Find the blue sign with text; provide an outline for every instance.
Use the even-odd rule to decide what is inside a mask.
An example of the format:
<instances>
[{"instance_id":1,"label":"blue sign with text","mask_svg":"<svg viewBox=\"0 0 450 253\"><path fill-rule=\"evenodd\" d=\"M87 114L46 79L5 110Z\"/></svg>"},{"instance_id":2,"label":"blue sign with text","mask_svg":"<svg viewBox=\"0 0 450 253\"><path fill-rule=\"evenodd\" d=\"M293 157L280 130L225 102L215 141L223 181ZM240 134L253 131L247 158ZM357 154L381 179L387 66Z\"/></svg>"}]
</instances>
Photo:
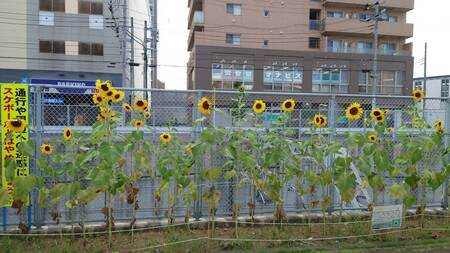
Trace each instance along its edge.
<instances>
[{"instance_id":1,"label":"blue sign with text","mask_svg":"<svg viewBox=\"0 0 450 253\"><path fill-rule=\"evenodd\" d=\"M95 85L96 81L84 80L63 80L41 79L31 79L30 84L36 84L54 86L62 86L85 87L95 87ZM46 92L53 93L76 94L90 94L94 92L94 90L92 89L62 88L58 88L54 87L56 88L45 88L44 91Z\"/></svg>"}]
</instances>

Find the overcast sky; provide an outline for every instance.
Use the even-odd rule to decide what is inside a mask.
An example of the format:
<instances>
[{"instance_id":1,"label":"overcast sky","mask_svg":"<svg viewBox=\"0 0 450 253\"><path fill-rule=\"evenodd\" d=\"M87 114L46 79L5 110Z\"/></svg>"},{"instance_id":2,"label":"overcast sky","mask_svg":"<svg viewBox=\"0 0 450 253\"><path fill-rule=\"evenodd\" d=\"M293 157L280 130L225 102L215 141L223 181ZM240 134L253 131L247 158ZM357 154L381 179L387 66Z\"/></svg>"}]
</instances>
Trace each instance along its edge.
<instances>
[{"instance_id":1,"label":"overcast sky","mask_svg":"<svg viewBox=\"0 0 450 253\"><path fill-rule=\"evenodd\" d=\"M423 77L423 66L420 62L424 55L424 42L428 41L428 68L427 75L429 76L450 74L450 66L448 63L450 59L449 40L450 19L448 11L450 10L450 0L415 0L415 9L408 13L408 22L414 24L414 38L412 39L414 46L415 77ZM166 89L186 89L186 64L190 55L186 50L188 33L187 26L187 17L188 11L187 4L187 0L159 0L159 29L160 33L159 50L159 69L158 78L166 84Z\"/></svg>"}]
</instances>

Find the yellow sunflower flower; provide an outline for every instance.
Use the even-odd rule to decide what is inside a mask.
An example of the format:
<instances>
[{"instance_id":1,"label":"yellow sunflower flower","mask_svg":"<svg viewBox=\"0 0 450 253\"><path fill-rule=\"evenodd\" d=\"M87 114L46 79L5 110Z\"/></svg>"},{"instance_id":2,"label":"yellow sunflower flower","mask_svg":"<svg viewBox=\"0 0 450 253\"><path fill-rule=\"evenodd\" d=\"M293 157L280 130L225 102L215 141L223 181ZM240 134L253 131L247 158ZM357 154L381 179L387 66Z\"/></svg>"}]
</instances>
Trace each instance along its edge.
<instances>
[{"instance_id":1,"label":"yellow sunflower flower","mask_svg":"<svg viewBox=\"0 0 450 253\"><path fill-rule=\"evenodd\" d=\"M321 128L326 126L327 124L327 117L321 114L316 114L314 117L314 123L316 127Z\"/></svg>"},{"instance_id":2,"label":"yellow sunflower flower","mask_svg":"<svg viewBox=\"0 0 450 253\"><path fill-rule=\"evenodd\" d=\"M105 99L109 100L107 101L112 101L114 99L114 95L116 92L116 90L112 89L108 91L103 94Z\"/></svg>"},{"instance_id":3,"label":"yellow sunflower flower","mask_svg":"<svg viewBox=\"0 0 450 253\"><path fill-rule=\"evenodd\" d=\"M185 151L188 153L192 153L192 147L193 146L189 145L185 147Z\"/></svg>"},{"instance_id":4,"label":"yellow sunflower flower","mask_svg":"<svg viewBox=\"0 0 450 253\"><path fill-rule=\"evenodd\" d=\"M64 136L63 136L66 141L69 141L72 137L73 134L71 129L70 128L66 128L64 131Z\"/></svg>"},{"instance_id":5,"label":"yellow sunflower flower","mask_svg":"<svg viewBox=\"0 0 450 253\"><path fill-rule=\"evenodd\" d=\"M244 85L240 85L238 89L240 93L244 93L245 91L245 86Z\"/></svg>"},{"instance_id":6,"label":"yellow sunflower flower","mask_svg":"<svg viewBox=\"0 0 450 253\"><path fill-rule=\"evenodd\" d=\"M437 132L443 132L443 121L439 119L437 119L434 124L434 127Z\"/></svg>"},{"instance_id":7,"label":"yellow sunflower flower","mask_svg":"<svg viewBox=\"0 0 450 253\"><path fill-rule=\"evenodd\" d=\"M20 120L10 120L6 121L6 128L11 131L18 133L22 133L25 129L26 128L25 123L24 121L19 119Z\"/></svg>"},{"instance_id":8,"label":"yellow sunflower flower","mask_svg":"<svg viewBox=\"0 0 450 253\"><path fill-rule=\"evenodd\" d=\"M368 136L368 140L373 143L377 142L377 136L373 134L371 134Z\"/></svg>"},{"instance_id":9,"label":"yellow sunflower flower","mask_svg":"<svg viewBox=\"0 0 450 253\"><path fill-rule=\"evenodd\" d=\"M118 103L123 100L123 99L125 95L123 91L119 91L115 90L113 95L112 100L114 103Z\"/></svg>"},{"instance_id":10,"label":"yellow sunflower flower","mask_svg":"<svg viewBox=\"0 0 450 253\"><path fill-rule=\"evenodd\" d=\"M199 101L198 106L198 107L201 113L204 114L209 115L211 112L211 106L212 108L210 101L205 97L204 97Z\"/></svg>"},{"instance_id":11,"label":"yellow sunflower flower","mask_svg":"<svg viewBox=\"0 0 450 253\"><path fill-rule=\"evenodd\" d=\"M105 94L112 90L112 86L110 82L108 81L104 81L106 82L100 82L98 85L97 90L98 88L99 93L104 94Z\"/></svg>"},{"instance_id":12,"label":"yellow sunflower flower","mask_svg":"<svg viewBox=\"0 0 450 253\"><path fill-rule=\"evenodd\" d=\"M106 119L105 118L103 115L99 114L100 115L97 115L96 119L98 122L102 122Z\"/></svg>"},{"instance_id":13,"label":"yellow sunflower flower","mask_svg":"<svg viewBox=\"0 0 450 253\"><path fill-rule=\"evenodd\" d=\"M148 108L148 101L144 99L135 99L134 104L134 109L141 112L145 112L146 108Z\"/></svg>"},{"instance_id":14,"label":"yellow sunflower flower","mask_svg":"<svg viewBox=\"0 0 450 253\"><path fill-rule=\"evenodd\" d=\"M152 115L151 112L148 111L144 113L145 118L149 119L151 116Z\"/></svg>"},{"instance_id":15,"label":"yellow sunflower flower","mask_svg":"<svg viewBox=\"0 0 450 253\"><path fill-rule=\"evenodd\" d=\"M135 120L134 126L138 129L142 127L143 125L143 121L141 120Z\"/></svg>"},{"instance_id":16,"label":"yellow sunflower flower","mask_svg":"<svg viewBox=\"0 0 450 253\"><path fill-rule=\"evenodd\" d=\"M370 115L373 120L374 121L378 123L383 123L385 120L385 112L379 109L375 109L371 111Z\"/></svg>"},{"instance_id":17,"label":"yellow sunflower flower","mask_svg":"<svg viewBox=\"0 0 450 253\"><path fill-rule=\"evenodd\" d=\"M266 105L264 101L262 100L255 100L253 106L253 111L257 114L263 113L265 111L266 107Z\"/></svg>"},{"instance_id":18,"label":"yellow sunflower flower","mask_svg":"<svg viewBox=\"0 0 450 253\"><path fill-rule=\"evenodd\" d=\"M345 113L346 113L346 117L350 120L357 120L361 118L363 114L363 109L359 103L357 102L355 102L349 106L346 110Z\"/></svg>"},{"instance_id":19,"label":"yellow sunflower flower","mask_svg":"<svg viewBox=\"0 0 450 253\"><path fill-rule=\"evenodd\" d=\"M92 98L95 105L96 104L103 104L103 103L105 100L102 96L101 94L94 94Z\"/></svg>"},{"instance_id":20,"label":"yellow sunflower flower","mask_svg":"<svg viewBox=\"0 0 450 253\"><path fill-rule=\"evenodd\" d=\"M130 112L131 112L132 108L131 107L128 103L123 103L125 104L122 104L123 109L125 109L125 111Z\"/></svg>"},{"instance_id":21,"label":"yellow sunflower flower","mask_svg":"<svg viewBox=\"0 0 450 253\"><path fill-rule=\"evenodd\" d=\"M45 155L51 155L53 152L53 147L49 144L42 144L40 148L40 152Z\"/></svg>"},{"instance_id":22,"label":"yellow sunflower flower","mask_svg":"<svg viewBox=\"0 0 450 253\"><path fill-rule=\"evenodd\" d=\"M419 89L415 89L413 92L413 97L416 102L419 102L423 100L421 99L423 99L425 95L423 90Z\"/></svg>"},{"instance_id":23,"label":"yellow sunflower flower","mask_svg":"<svg viewBox=\"0 0 450 253\"><path fill-rule=\"evenodd\" d=\"M282 110L285 112L292 112L290 111L294 110L295 106L295 100L293 99L289 99L285 100L282 104Z\"/></svg>"},{"instance_id":24,"label":"yellow sunflower flower","mask_svg":"<svg viewBox=\"0 0 450 253\"><path fill-rule=\"evenodd\" d=\"M113 110L109 108L107 109L101 108L100 113L100 114L104 119L108 118L112 118L112 117L116 116L116 112Z\"/></svg>"},{"instance_id":25,"label":"yellow sunflower flower","mask_svg":"<svg viewBox=\"0 0 450 253\"><path fill-rule=\"evenodd\" d=\"M160 136L160 141L164 143L167 143L171 141L172 137L169 133L162 133Z\"/></svg>"}]
</instances>

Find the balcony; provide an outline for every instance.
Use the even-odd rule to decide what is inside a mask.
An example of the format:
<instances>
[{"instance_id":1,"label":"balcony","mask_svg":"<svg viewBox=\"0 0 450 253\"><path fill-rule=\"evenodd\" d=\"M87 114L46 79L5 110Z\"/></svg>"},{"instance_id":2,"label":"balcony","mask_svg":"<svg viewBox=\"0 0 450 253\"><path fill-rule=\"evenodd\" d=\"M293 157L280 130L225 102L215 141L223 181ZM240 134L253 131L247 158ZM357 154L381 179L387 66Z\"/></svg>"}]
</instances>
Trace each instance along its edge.
<instances>
[{"instance_id":1,"label":"balcony","mask_svg":"<svg viewBox=\"0 0 450 253\"><path fill-rule=\"evenodd\" d=\"M195 28L197 26L203 26L204 24L204 12L202 11L195 11L191 22L188 27L188 29L192 29L193 27Z\"/></svg>"},{"instance_id":2,"label":"balcony","mask_svg":"<svg viewBox=\"0 0 450 253\"><path fill-rule=\"evenodd\" d=\"M322 21L320 20L309 20L309 29L312 30L319 30L317 31L321 30L321 25Z\"/></svg>"},{"instance_id":3,"label":"balcony","mask_svg":"<svg viewBox=\"0 0 450 253\"><path fill-rule=\"evenodd\" d=\"M370 49L352 48L346 48L340 47L342 48L332 47L328 47L326 50L327 52L336 53L360 54L368 54L372 55L375 53L374 49ZM392 50L378 49L378 54L380 55L393 56L411 56L411 51L403 50Z\"/></svg>"},{"instance_id":4,"label":"balcony","mask_svg":"<svg viewBox=\"0 0 450 253\"><path fill-rule=\"evenodd\" d=\"M358 36L371 36L373 32L372 28L371 23L367 22L363 22L357 19L337 18L329 17L323 20L323 26L322 33L325 35L335 35ZM379 35L384 36L401 37L408 38L413 36L413 25L406 23L401 23L379 22Z\"/></svg>"},{"instance_id":5,"label":"balcony","mask_svg":"<svg viewBox=\"0 0 450 253\"><path fill-rule=\"evenodd\" d=\"M195 14L198 11L203 11L203 0L189 0L188 3L189 12L188 17L188 29L190 29L190 25L192 24Z\"/></svg>"},{"instance_id":6,"label":"balcony","mask_svg":"<svg viewBox=\"0 0 450 253\"><path fill-rule=\"evenodd\" d=\"M370 3L370 1L364 0L323 0L323 5L326 7L361 7L366 6L366 4ZM383 7L396 10L403 11L409 11L414 9L414 0L386 0L381 3Z\"/></svg>"}]
</instances>

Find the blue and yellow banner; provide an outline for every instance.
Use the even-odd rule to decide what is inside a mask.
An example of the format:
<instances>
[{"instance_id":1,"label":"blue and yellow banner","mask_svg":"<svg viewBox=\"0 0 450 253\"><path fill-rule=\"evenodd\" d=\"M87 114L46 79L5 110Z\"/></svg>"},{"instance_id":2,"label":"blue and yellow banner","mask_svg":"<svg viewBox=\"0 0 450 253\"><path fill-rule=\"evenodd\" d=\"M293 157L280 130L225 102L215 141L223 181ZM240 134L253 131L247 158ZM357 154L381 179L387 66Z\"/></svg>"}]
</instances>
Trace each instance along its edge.
<instances>
[{"instance_id":1,"label":"blue and yellow banner","mask_svg":"<svg viewBox=\"0 0 450 253\"><path fill-rule=\"evenodd\" d=\"M29 176L29 157L21 153L17 145L22 142L27 142L29 138L28 132L29 116L29 90L27 84L0 84L1 99L0 103L1 107L1 116L2 132L1 130L2 140L2 188L6 190L10 193L10 198L7 206L12 206L13 198L12 194L14 190L12 186L12 182L8 182L6 176L7 175L5 161L11 158L15 160L16 167L14 173L15 177L22 176ZM21 120L25 125L25 129L21 132L14 132L12 134L6 126L7 122L12 120Z\"/></svg>"}]
</instances>

